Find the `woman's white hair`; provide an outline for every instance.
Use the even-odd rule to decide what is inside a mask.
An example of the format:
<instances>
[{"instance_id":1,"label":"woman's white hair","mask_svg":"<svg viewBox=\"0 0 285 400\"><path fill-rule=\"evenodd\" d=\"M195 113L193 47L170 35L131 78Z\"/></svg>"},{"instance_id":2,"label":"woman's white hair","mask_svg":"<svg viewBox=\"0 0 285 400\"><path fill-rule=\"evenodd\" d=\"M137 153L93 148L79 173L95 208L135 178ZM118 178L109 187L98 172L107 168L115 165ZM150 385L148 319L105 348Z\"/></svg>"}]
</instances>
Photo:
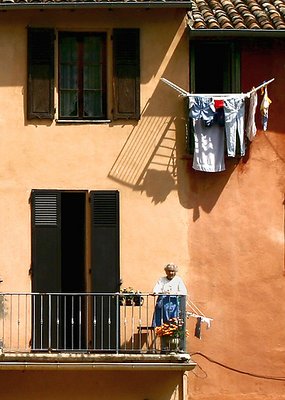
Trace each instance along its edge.
<instances>
[{"instance_id":1,"label":"woman's white hair","mask_svg":"<svg viewBox=\"0 0 285 400\"><path fill-rule=\"evenodd\" d=\"M174 270L176 273L178 270L178 266L173 263L170 263L166 264L166 265L164 269L165 271L168 270Z\"/></svg>"}]
</instances>

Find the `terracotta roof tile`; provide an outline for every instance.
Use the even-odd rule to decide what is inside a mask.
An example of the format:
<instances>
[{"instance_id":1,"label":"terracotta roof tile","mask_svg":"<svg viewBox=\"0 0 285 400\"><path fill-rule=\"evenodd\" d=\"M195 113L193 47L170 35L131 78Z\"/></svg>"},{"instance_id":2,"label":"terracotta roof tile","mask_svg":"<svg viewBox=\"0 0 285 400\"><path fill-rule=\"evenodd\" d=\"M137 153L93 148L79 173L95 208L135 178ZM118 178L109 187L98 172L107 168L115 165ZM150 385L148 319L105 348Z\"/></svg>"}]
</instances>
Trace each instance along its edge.
<instances>
[{"instance_id":1,"label":"terracotta roof tile","mask_svg":"<svg viewBox=\"0 0 285 400\"><path fill-rule=\"evenodd\" d=\"M191 0L191 10L189 13L191 29L236 29L265 30L276 30L285 29L285 0L204 0Z\"/></svg>"}]
</instances>

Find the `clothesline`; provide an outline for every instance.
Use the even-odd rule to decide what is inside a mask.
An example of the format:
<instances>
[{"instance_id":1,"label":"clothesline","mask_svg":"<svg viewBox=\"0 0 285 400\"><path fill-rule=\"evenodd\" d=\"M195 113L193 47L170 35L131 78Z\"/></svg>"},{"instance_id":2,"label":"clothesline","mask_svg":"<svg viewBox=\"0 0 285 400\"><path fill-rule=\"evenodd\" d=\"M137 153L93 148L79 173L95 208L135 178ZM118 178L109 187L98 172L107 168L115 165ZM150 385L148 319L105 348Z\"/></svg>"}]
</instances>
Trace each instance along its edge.
<instances>
[{"instance_id":1,"label":"clothesline","mask_svg":"<svg viewBox=\"0 0 285 400\"><path fill-rule=\"evenodd\" d=\"M190 93L183 89L177 85L170 81L165 78L161 78L161 82L162 81L172 88L177 91L184 97L210 97L215 99L231 97L229 98L243 98L250 97L251 94L266 86L272 82L273 82L275 78L273 78L269 80L264 82L255 88L246 93L235 93L229 94L231 93L210 94Z\"/></svg>"},{"instance_id":2,"label":"clothesline","mask_svg":"<svg viewBox=\"0 0 285 400\"><path fill-rule=\"evenodd\" d=\"M188 307L192 310L190 311L186 310L186 314L187 318L191 317L198 318L203 322L206 322L208 327L209 328L211 324L211 321L213 321L213 319L205 316L201 310L188 298L187 301L187 307Z\"/></svg>"},{"instance_id":3,"label":"clothesline","mask_svg":"<svg viewBox=\"0 0 285 400\"><path fill-rule=\"evenodd\" d=\"M205 316L199 308L188 298L187 299L187 306L191 308L192 311L195 311L193 312L200 315L198 316L202 316L205 317Z\"/></svg>"},{"instance_id":4,"label":"clothesline","mask_svg":"<svg viewBox=\"0 0 285 400\"><path fill-rule=\"evenodd\" d=\"M211 322L212 324L213 319L205 316L202 312L188 297L186 302L187 306L192 310L190 311L186 310L186 317L188 318L192 317L196 319L195 333L194 334L197 338L201 339L201 325L202 323L206 323L208 330L211 326Z\"/></svg>"}]
</instances>

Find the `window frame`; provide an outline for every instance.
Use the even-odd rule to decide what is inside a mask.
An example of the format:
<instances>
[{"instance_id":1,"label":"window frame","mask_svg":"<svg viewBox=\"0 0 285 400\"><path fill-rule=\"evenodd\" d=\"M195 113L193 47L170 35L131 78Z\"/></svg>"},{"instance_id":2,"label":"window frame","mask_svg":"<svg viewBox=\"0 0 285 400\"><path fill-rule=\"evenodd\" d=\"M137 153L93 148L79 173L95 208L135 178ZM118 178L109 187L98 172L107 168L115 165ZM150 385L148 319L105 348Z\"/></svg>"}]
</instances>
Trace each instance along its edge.
<instances>
[{"instance_id":1,"label":"window frame","mask_svg":"<svg viewBox=\"0 0 285 400\"><path fill-rule=\"evenodd\" d=\"M107 120L107 86L108 88L107 79L108 81L107 72L107 33L98 31L58 31L58 57L57 61L58 81L58 102L57 106L58 122L65 121L76 121L80 122L89 121L98 121ZM91 116L84 116L84 67L85 65L83 59L84 55L83 50L83 42L84 38L89 36L92 37L99 37L101 40L101 53L102 57L99 61L102 67L101 85L102 93L100 98L102 106L102 115L90 117ZM77 56L78 80L76 89L79 93L78 102L78 115L74 116L67 116L61 115L62 96L61 95L62 88L61 87L61 68L62 64L61 59L61 39L64 37L71 37L75 37L79 46L77 50Z\"/></svg>"},{"instance_id":2,"label":"window frame","mask_svg":"<svg viewBox=\"0 0 285 400\"><path fill-rule=\"evenodd\" d=\"M94 31L74 30L38 27L28 27L27 32L28 75L27 90L27 112L26 117L29 122L35 119L48 119L57 123L109 123L113 120L132 121L138 121L141 115L140 100L140 28L112 28ZM99 117L70 116L64 117L60 111L61 104L60 95L60 77L59 36L65 32L69 34L80 34L105 35L104 54L105 63L104 74L104 117Z\"/></svg>"},{"instance_id":3,"label":"window frame","mask_svg":"<svg viewBox=\"0 0 285 400\"><path fill-rule=\"evenodd\" d=\"M238 43L233 41L225 40L211 40L198 40L190 41L190 88L193 93L197 92L196 91L196 79L195 63L197 47L199 47L199 44L204 45L202 46L209 45L217 46L221 45L228 46L228 50L230 53L230 64L229 68L231 76L230 77L230 83L228 79L227 82L229 89L232 93L236 92L236 93L240 92L241 84L240 76L241 72L241 66L240 47Z\"/></svg>"},{"instance_id":4,"label":"window frame","mask_svg":"<svg viewBox=\"0 0 285 400\"><path fill-rule=\"evenodd\" d=\"M190 68L189 73L189 78L190 88L189 92L194 93L199 93L195 90L196 88L196 62L196 53L198 50L200 44L204 46L207 45L219 46L220 45L228 46L229 58L228 57L230 64L227 71L230 71L230 77L224 81L223 85L225 86L225 81L228 88L229 86L229 92L234 93L239 93L241 89L241 53L240 44L229 40L221 39L220 40L216 39L206 39L202 40L193 40L189 42L190 49L189 54L189 64ZM190 122L189 115L188 101L187 99L185 108L186 110L186 140L187 152L193 156L194 150L194 136L193 127ZM227 91L221 91L221 93L226 93Z\"/></svg>"}]
</instances>

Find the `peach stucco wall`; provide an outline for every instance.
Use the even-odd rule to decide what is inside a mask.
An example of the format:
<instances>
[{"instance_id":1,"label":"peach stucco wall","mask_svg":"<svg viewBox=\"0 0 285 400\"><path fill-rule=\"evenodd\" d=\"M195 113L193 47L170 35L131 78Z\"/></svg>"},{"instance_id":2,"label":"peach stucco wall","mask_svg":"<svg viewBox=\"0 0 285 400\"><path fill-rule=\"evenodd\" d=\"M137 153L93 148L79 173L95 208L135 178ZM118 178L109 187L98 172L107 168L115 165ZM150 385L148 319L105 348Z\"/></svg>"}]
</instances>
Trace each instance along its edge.
<instances>
[{"instance_id":1,"label":"peach stucco wall","mask_svg":"<svg viewBox=\"0 0 285 400\"><path fill-rule=\"evenodd\" d=\"M285 51L277 53L279 61L261 62L246 54L242 79L243 91L265 79L277 78L270 88L272 117L267 132L259 131L244 160L227 160L226 171L218 174L196 173L185 155L183 104L175 92L159 81L163 75L183 88L188 88L188 45L183 10L149 10L139 9L127 11L116 9L91 11L21 11L0 14L0 233L0 259L1 291L30 291L31 238L29 197L32 189L65 189L72 190L115 189L121 192L121 275L124 286L132 286L142 291L150 291L166 262L175 261L180 267L180 273L189 288L190 297L206 315L215 319L210 330L202 329L202 340L193 337L194 321L189 319L189 351L203 354L230 367L265 376L284 376L284 301L284 135L284 79ZM141 27L141 101L142 117L138 124L126 121L99 125L66 125L43 121L28 122L25 117L26 111L27 76L26 29L28 25L72 29L106 30L110 34L113 27ZM249 376L226 369L198 355L192 355L199 365L189 376L188 395L176 389L181 382L181 374L97 372L73 372L0 372L1 391L6 399L22 398L65 399L117 399L182 400L267 400L284 399L285 386L283 382ZM246 75L248 67L252 78ZM260 72L255 76L257 64Z\"/></svg>"},{"instance_id":2,"label":"peach stucco wall","mask_svg":"<svg viewBox=\"0 0 285 400\"><path fill-rule=\"evenodd\" d=\"M204 326L201 340L197 339L190 340L191 352L199 352L215 361L219 362L230 368L224 368L200 355L192 356L201 368L196 367L194 371L197 376L190 375L190 398L200 400L285 399L284 368L284 337L285 324L283 316L285 309L284 299L285 281L284 256L284 182L285 134L284 91L285 43L279 40L267 43L263 38L258 45L244 41L242 55L242 90L246 92L265 80L276 78L267 90L272 101L270 108L268 132L261 131L259 107L262 96L260 92L256 120L259 129L256 138L251 144L244 160L228 161L225 173L213 175L194 172L188 164L188 200L183 204L190 209L189 218L190 287L193 300L205 313L214 319L211 329L207 331ZM261 376L260 378L237 372L239 371ZM270 379L283 376L283 381Z\"/></svg>"},{"instance_id":3,"label":"peach stucco wall","mask_svg":"<svg viewBox=\"0 0 285 400\"><path fill-rule=\"evenodd\" d=\"M34 400L38 399L49 400L94 400L119 400L123 399L128 400L181 400L181 374L177 373L163 372L123 372L119 371L111 373L109 372L94 372L86 371L82 372L74 371L70 372L62 371L57 371L49 372L44 371L28 371L20 372L2 371L0 375L1 393L1 398L8 400L12 400L20 398ZM15 386L15 378L18 382Z\"/></svg>"},{"instance_id":4,"label":"peach stucco wall","mask_svg":"<svg viewBox=\"0 0 285 400\"><path fill-rule=\"evenodd\" d=\"M180 206L177 194L177 176L175 138L177 126L181 136L183 127L181 119L183 112L182 102L177 101L177 96L159 80L164 74L173 80L175 76L180 75L179 84L186 86L188 64L182 62L187 52L184 12L174 10L170 13L150 12L141 9L128 13L118 10L109 11L83 12L59 11L55 12L9 13L0 15L0 48L3 54L0 61L1 87L0 105L2 110L0 118L1 156L1 207L3 211L1 253L1 273L4 280L2 290L25 291L30 289L30 279L28 272L30 265L30 211L29 198L31 189L41 188L77 190L116 189L120 191L121 203L121 275L124 286L134 286L143 291L151 290L155 281L160 275L164 264L172 259L183 266L181 272L186 279L186 267L189 262L187 240L181 242L180 237L188 238L187 210ZM128 121L89 125L58 125L54 122L44 121L29 122L25 119L27 82L26 25L54 27L58 29L105 29L110 35L113 27L141 27L141 100L142 118L138 124ZM161 38L159 42L155 40L159 22ZM111 98L112 84L109 78L108 90ZM158 22L163 14L167 21ZM177 253L177 241L181 246Z\"/></svg>"}]
</instances>

